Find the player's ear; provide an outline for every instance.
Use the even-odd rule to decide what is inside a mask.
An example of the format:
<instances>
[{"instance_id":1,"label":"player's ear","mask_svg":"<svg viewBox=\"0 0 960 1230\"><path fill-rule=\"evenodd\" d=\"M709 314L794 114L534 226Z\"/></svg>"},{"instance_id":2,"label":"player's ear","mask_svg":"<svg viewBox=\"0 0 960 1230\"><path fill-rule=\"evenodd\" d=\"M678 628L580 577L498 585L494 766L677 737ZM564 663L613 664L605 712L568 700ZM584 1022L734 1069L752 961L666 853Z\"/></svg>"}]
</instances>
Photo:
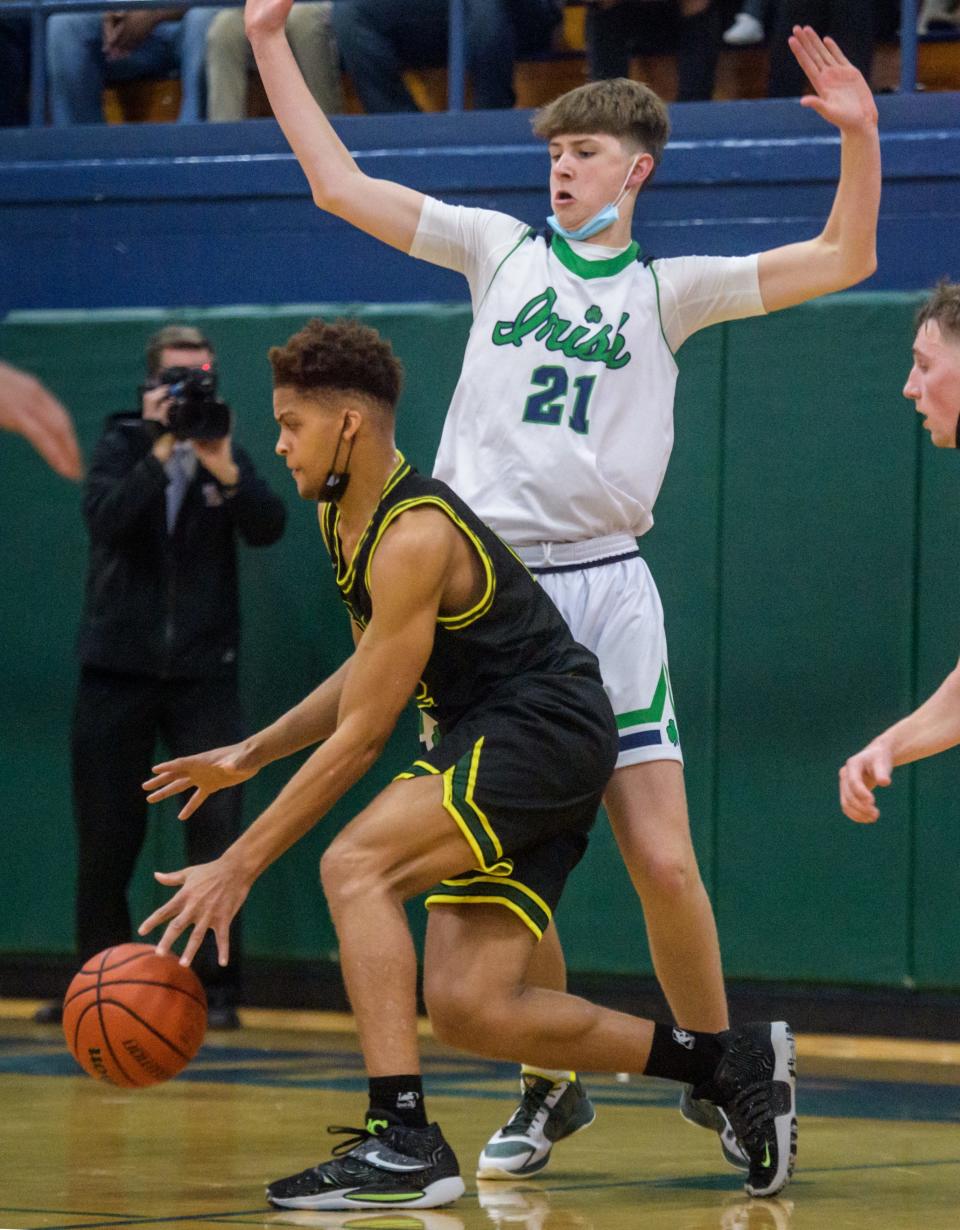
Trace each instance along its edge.
<instances>
[{"instance_id":1,"label":"player's ear","mask_svg":"<svg viewBox=\"0 0 960 1230\"><path fill-rule=\"evenodd\" d=\"M640 152L637 156L635 164L627 182L627 188L639 190L652 174L655 166L653 156L646 152Z\"/></svg>"},{"instance_id":2,"label":"player's ear","mask_svg":"<svg viewBox=\"0 0 960 1230\"><path fill-rule=\"evenodd\" d=\"M345 409L343 424L341 431L341 439L345 441L350 441L355 437L363 421L363 415L357 407L353 406L349 406Z\"/></svg>"}]
</instances>

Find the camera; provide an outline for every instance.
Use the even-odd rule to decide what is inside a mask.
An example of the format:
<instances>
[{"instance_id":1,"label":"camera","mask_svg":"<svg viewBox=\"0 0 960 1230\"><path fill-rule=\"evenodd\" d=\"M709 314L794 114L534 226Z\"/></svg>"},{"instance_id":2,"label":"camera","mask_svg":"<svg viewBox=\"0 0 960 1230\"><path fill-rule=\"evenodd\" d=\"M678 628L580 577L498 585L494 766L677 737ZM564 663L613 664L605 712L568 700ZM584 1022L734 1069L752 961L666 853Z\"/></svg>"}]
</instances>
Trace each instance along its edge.
<instances>
[{"instance_id":1,"label":"camera","mask_svg":"<svg viewBox=\"0 0 960 1230\"><path fill-rule=\"evenodd\" d=\"M211 440L223 438L230 433L231 419L229 406L217 398L217 375L211 364L198 367L172 367L161 370L155 384L169 386L170 405L168 411L168 426L175 438L181 440Z\"/></svg>"}]
</instances>

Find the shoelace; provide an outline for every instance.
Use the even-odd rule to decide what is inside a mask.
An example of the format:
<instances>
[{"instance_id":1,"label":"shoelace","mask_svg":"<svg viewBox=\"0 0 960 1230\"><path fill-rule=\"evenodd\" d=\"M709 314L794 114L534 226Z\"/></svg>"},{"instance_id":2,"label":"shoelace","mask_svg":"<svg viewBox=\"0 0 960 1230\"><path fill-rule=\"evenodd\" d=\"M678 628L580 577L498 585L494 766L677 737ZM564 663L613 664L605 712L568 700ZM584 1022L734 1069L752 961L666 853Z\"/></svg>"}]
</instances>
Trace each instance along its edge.
<instances>
[{"instance_id":1,"label":"shoelace","mask_svg":"<svg viewBox=\"0 0 960 1230\"><path fill-rule=\"evenodd\" d=\"M520 1105L511 1118L501 1131L513 1130L521 1126L525 1130L530 1127L534 1119L541 1109L546 1098L552 1090L553 1086L547 1082L539 1083L526 1086L522 1095Z\"/></svg>"},{"instance_id":2,"label":"shoelace","mask_svg":"<svg viewBox=\"0 0 960 1230\"><path fill-rule=\"evenodd\" d=\"M333 1156L338 1157L347 1154L365 1141L378 1135L378 1133L372 1132L365 1127L335 1126L328 1126L327 1133L333 1135L343 1135L349 1138L334 1145L331 1151Z\"/></svg>"}]
</instances>

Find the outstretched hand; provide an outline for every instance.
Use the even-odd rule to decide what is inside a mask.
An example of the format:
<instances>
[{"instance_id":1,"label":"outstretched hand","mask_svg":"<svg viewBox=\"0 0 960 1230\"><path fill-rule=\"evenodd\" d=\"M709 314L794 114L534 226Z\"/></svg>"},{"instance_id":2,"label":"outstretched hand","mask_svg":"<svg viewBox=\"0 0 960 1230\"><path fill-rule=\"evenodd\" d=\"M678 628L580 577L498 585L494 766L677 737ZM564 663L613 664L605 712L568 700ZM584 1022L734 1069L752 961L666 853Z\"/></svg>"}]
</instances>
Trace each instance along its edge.
<instances>
[{"instance_id":1,"label":"outstretched hand","mask_svg":"<svg viewBox=\"0 0 960 1230\"><path fill-rule=\"evenodd\" d=\"M873 823L880 817L873 791L877 788L891 785L893 767L891 754L883 745L871 744L850 758L840 770L840 795L841 809L848 818L859 823Z\"/></svg>"},{"instance_id":2,"label":"outstretched hand","mask_svg":"<svg viewBox=\"0 0 960 1230\"><path fill-rule=\"evenodd\" d=\"M190 965L208 930L213 930L216 940L219 964L224 967L229 961L229 931L231 923L247 896L250 884L231 863L227 854L211 863L192 866L175 872L154 872L155 879L163 885L180 888L175 895L150 915L138 928L138 934L143 937L163 922L169 923L155 949L159 955L167 954L181 934L192 926L193 930L180 959L180 965Z\"/></svg>"},{"instance_id":3,"label":"outstretched hand","mask_svg":"<svg viewBox=\"0 0 960 1230\"><path fill-rule=\"evenodd\" d=\"M875 100L868 84L862 73L848 61L835 41L829 37L822 40L810 26L795 26L789 41L790 48L816 93L801 97L802 105L814 110L826 120L842 130L851 130L877 124L878 116Z\"/></svg>"},{"instance_id":4,"label":"outstretched hand","mask_svg":"<svg viewBox=\"0 0 960 1230\"><path fill-rule=\"evenodd\" d=\"M62 404L32 375L0 361L0 428L14 431L25 437L56 472L69 479L78 480L83 477L83 465L72 421Z\"/></svg>"},{"instance_id":5,"label":"outstretched hand","mask_svg":"<svg viewBox=\"0 0 960 1230\"><path fill-rule=\"evenodd\" d=\"M178 814L178 819L187 820L209 796L219 790L236 785L254 776L258 766L250 766L245 745L241 743L211 750L197 755L181 757L152 766L155 776L143 783L143 790L148 791L147 802L156 803L192 787L194 792Z\"/></svg>"},{"instance_id":6,"label":"outstretched hand","mask_svg":"<svg viewBox=\"0 0 960 1230\"><path fill-rule=\"evenodd\" d=\"M245 29L248 39L257 34L268 34L283 30L292 7L293 0L246 0L244 11Z\"/></svg>"}]
</instances>

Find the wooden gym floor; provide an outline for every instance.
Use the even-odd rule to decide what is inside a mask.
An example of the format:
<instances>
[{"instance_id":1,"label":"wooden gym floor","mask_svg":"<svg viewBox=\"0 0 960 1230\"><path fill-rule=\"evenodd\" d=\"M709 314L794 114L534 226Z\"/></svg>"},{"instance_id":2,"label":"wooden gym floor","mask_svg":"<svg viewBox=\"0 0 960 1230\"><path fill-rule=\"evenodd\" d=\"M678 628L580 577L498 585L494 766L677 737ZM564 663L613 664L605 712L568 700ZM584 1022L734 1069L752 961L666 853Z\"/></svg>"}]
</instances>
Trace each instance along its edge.
<instances>
[{"instance_id":1,"label":"wooden gym floor","mask_svg":"<svg viewBox=\"0 0 960 1230\"><path fill-rule=\"evenodd\" d=\"M33 1003L0 1000L0 1227L109 1230L113 1228L338 1227L348 1230L865 1230L958 1230L960 1216L960 1045L805 1036L799 1039L801 1131L797 1174L781 1200L749 1200L736 1173L724 1167L711 1135L684 1123L677 1112L675 1088L665 1082L588 1077L599 1114L594 1127L557 1147L551 1167L541 1178L519 1184L477 1184L471 1176L475 1157L486 1138L512 1112L516 1077L510 1066L471 1059L424 1039L428 1107L459 1154L468 1194L447 1210L286 1213L270 1209L263 1201L264 1181L291 1173L329 1155L326 1125L360 1123L365 1106L365 1080L348 1018L247 1010L242 1032L212 1035L187 1071L165 1087L129 1092L95 1083L76 1068L57 1029L32 1024Z\"/></svg>"}]
</instances>

